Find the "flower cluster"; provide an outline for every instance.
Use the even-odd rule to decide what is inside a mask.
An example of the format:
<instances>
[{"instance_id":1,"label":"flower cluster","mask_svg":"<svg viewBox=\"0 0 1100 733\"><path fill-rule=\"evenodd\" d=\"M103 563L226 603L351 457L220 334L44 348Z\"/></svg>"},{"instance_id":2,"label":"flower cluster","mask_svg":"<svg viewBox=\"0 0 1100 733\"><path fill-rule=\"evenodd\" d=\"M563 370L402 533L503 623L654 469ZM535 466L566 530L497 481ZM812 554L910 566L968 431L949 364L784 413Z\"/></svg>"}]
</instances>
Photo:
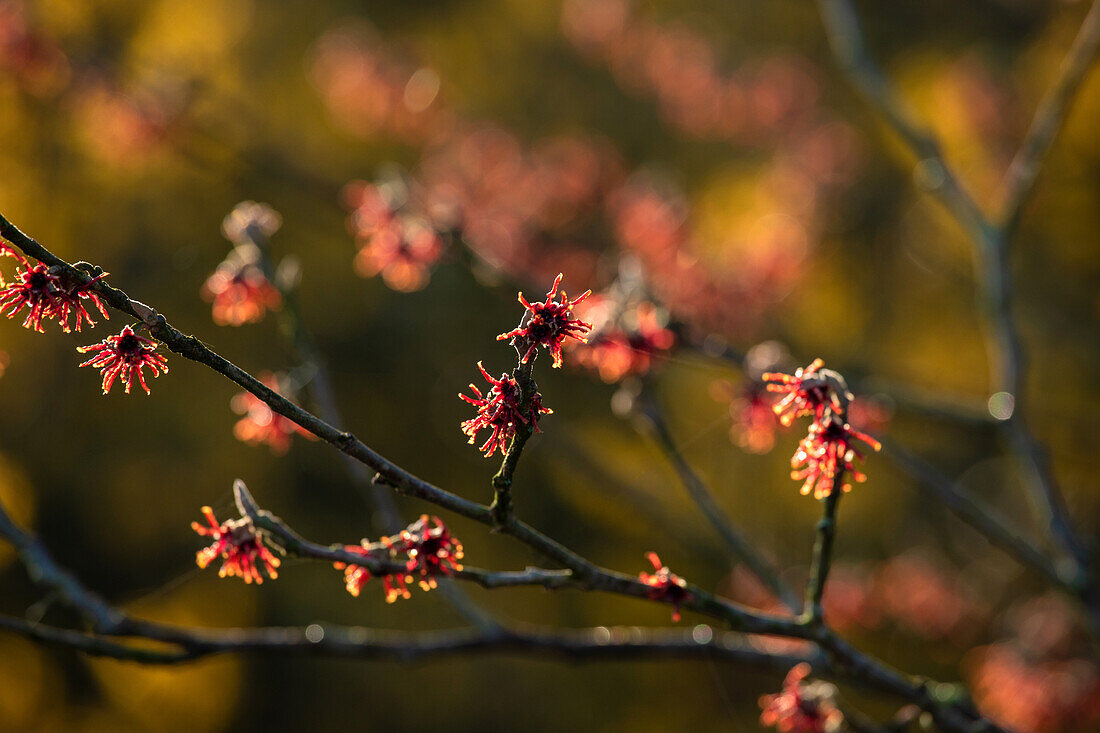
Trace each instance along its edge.
<instances>
[{"instance_id":1,"label":"flower cluster","mask_svg":"<svg viewBox=\"0 0 1100 733\"><path fill-rule=\"evenodd\" d=\"M275 455L284 455L289 449L293 435L299 435L315 441L317 437L290 419L273 411L268 404L250 392L240 392L232 398L231 405L234 412L243 416L234 426L233 431L235 438L250 445L266 444ZM259 375L262 382L269 388L285 397L291 398L290 391L285 385L285 379L271 372L264 372Z\"/></svg>"},{"instance_id":2,"label":"flower cluster","mask_svg":"<svg viewBox=\"0 0 1100 733\"><path fill-rule=\"evenodd\" d=\"M479 361L477 367L491 387L485 395L475 384L468 385L475 396L459 394L459 398L479 409L476 416L461 423L462 432L469 436L469 443L474 444L480 431L487 428L492 431L489 437L479 448L488 458L499 449L502 454L506 452L509 445L520 425L530 425L534 432L539 432L538 419L540 414L551 414L552 410L542 406L541 395L536 392L530 396L528 407L524 410L522 404L523 398L521 388L514 378L503 373L499 379L493 378Z\"/></svg>"},{"instance_id":3,"label":"flower cluster","mask_svg":"<svg viewBox=\"0 0 1100 733\"><path fill-rule=\"evenodd\" d=\"M261 266L262 254L256 239L269 237L280 228L282 221L280 214L267 205L250 201L242 201L223 219L222 234L236 246L205 282L202 291L203 298L212 304L212 313L215 323L222 326L238 326L261 321L267 311L278 309L282 300L280 291L267 279Z\"/></svg>"},{"instance_id":4,"label":"flower cluster","mask_svg":"<svg viewBox=\"0 0 1100 733\"><path fill-rule=\"evenodd\" d=\"M267 310L277 309L281 304L281 295L266 277L258 265L241 255L242 248L236 248L217 268L206 281L202 290L203 297L212 304L213 321L219 326L238 326L261 321Z\"/></svg>"},{"instance_id":5,"label":"flower cluster","mask_svg":"<svg viewBox=\"0 0 1100 733\"><path fill-rule=\"evenodd\" d=\"M125 387L125 393L129 394L135 377L148 395L150 390L145 380L143 369L148 367L155 377L168 372L167 361L163 355L156 353L157 345L152 340L137 335L130 326L126 326L118 335L109 336L100 343L77 348L80 353L93 352L93 356L78 366L92 366L99 369L102 375L102 391L104 395L109 393L115 380L120 377Z\"/></svg>"},{"instance_id":6,"label":"flower cluster","mask_svg":"<svg viewBox=\"0 0 1100 733\"><path fill-rule=\"evenodd\" d=\"M428 220L404 210L395 200L394 186L380 186L363 182L354 182L345 187L344 196L346 203L353 209L348 219L348 225L360 248L355 259L355 271L365 279L380 275L388 286L400 292L412 292L423 288L428 283L430 269L439 259L443 251L443 242Z\"/></svg>"},{"instance_id":7,"label":"flower cluster","mask_svg":"<svg viewBox=\"0 0 1100 733\"><path fill-rule=\"evenodd\" d=\"M517 299L527 309L517 329L496 336L498 340L508 340L522 352L521 362L526 364L540 346L547 348L551 354L554 368L562 366L562 342L568 337L586 344L586 335L591 329L592 325L574 318L572 309L591 295L590 289L571 301L564 291L557 291L564 274L558 273L544 300L533 304L527 301L521 291Z\"/></svg>"},{"instance_id":8,"label":"flower cluster","mask_svg":"<svg viewBox=\"0 0 1100 733\"><path fill-rule=\"evenodd\" d=\"M90 288L107 274L102 274L83 283L77 282L42 263L32 264L6 245L0 249L0 255L13 257L21 263L10 284L0 276L0 314L6 315L9 319L26 310L23 327L44 333L43 320L56 320L64 332L70 333L70 316L75 316L75 331L81 331L84 322L91 327L95 324L83 301L88 299L106 319L110 318L97 293Z\"/></svg>"},{"instance_id":9,"label":"flower cluster","mask_svg":"<svg viewBox=\"0 0 1100 733\"><path fill-rule=\"evenodd\" d=\"M263 536L258 532L249 518L231 519L221 523L217 521L211 507L203 506L202 512L208 523L208 527L192 521L192 529L201 536L211 537L214 543L196 553L196 564L203 569L220 556L223 561L218 573L219 577L236 576L249 583L263 584L263 570L270 579L277 579L280 560L265 546Z\"/></svg>"},{"instance_id":10,"label":"flower cluster","mask_svg":"<svg viewBox=\"0 0 1100 733\"><path fill-rule=\"evenodd\" d=\"M383 575L382 580L387 603L393 603L398 597L411 598L408 585L418 578L418 584L424 592L437 588L437 576L446 576L462 570L463 547L460 541L451 534L445 524L438 517L423 515L396 536L383 537L379 543L344 546L345 550L352 553L397 561L404 560L404 573ZM352 596L359 597L362 588L372 576L368 569L361 565L336 562L333 567L344 570L346 588Z\"/></svg>"},{"instance_id":11,"label":"flower cluster","mask_svg":"<svg viewBox=\"0 0 1100 733\"><path fill-rule=\"evenodd\" d=\"M762 709L761 724L767 727L775 726L780 733L831 733L839 730L844 718L832 699L836 689L824 683L807 683L803 681L811 672L810 664L800 663L791 669L785 677L782 692L763 696L758 700Z\"/></svg>"},{"instance_id":12,"label":"flower cluster","mask_svg":"<svg viewBox=\"0 0 1100 733\"><path fill-rule=\"evenodd\" d=\"M854 441L859 440L876 450L880 450L880 444L868 435L854 430L847 424L835 418L825 422L813 421L806 437L802 439L791 461L793 479L804 481L800 491L804 496L812 492L815 498L822 499L832 494L838 481L843 492L851 491L851 483L845 479L849 476L857 482L866 481L866 475L855 468L853 460L857 458L863 460L863 454L854 447Z\"/></svg>"},{"instance_id":13,"label":"flower cluster","mask_svg":"<svg viewBox=\"0 0 1100 733\"><path fill-rule=\"evenodd\" d=\"M692 600L693 596L687 589L687 582L682 578L674 573L663 563L655 552L650 552L645 555L653 566L655 572L651 574L645 572L639 573L639 580L649 588L648 595L650 599L663 601L672 604L674 608L672 616L672 621L679 621L681 617L680 610L681 605Z\"/></svg>"},{"instance_id":14,"label":"flower cluster","mask_svg":"<svg viewBox=\"0 0 1100 733\"><path fill-rule=\"evenodd\" d=\"M807 367L798 369L793 375L773 372L762 374L769 391L786 394L773 408L785 427L798 417L810 416L812 421L806 436L800 443L791 461L793 479L803 481L801 493L805 495L812 492L817 499L828 497L838 488L846 493L852 486L847 476L861 483L867 477L855 468L854 459L863 459L863 454L855 448L855 441L863 442L877 452L881 446L875 439L852 428L847 421L847 411L853 397L840 373L825 369L822 359L816 359Z\"/></svg>"},{"instance_id":15,"label":"flower cluster","mask_svg":"<svg viewBox=\"0 0 1100 733\"><path fill-rule=\"evenodd\" d=\"M613 296L594 296L588 300L582 315L594 324L585 344L576 346L573 354L582 366L595 370L606 383L615 383L628 376L647 374L650 370L654 359L667 353L675 343L675 335L667 326L668 314L648 300L624 304Z\"/></svg>"}]
</instances>

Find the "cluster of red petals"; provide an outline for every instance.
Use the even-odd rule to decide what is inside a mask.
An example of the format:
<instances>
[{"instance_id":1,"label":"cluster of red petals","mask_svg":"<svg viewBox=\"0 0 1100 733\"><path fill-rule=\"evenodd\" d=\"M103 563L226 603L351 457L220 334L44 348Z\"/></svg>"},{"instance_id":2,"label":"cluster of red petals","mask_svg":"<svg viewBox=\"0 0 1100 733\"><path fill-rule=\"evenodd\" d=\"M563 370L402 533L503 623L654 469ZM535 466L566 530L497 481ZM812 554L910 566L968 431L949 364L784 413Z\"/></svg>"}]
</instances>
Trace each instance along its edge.
<instances>
[{"instance_id":1,"label":"cluster of red petals","mask_svg":"<svg viewBox=\"0 0 1100 733\"><path fill-rule=\"evenodd\" d=\"M219 326L238 326L261 321L268 310L277 309L281 304L281 295L256 264L243 262L235 258L229 258L220 265L206 281L202 290L203 297L212 304L213 321Z\"/></svg>"},{"instance_id":2,"label":"cluster of red petals","mask_svg":"<svg viewBox=\"0 0 1100 733\"><path fill-rule=\"evenodd\" d=\"M854 441L861 441L877 452L882 447L874 438L854 430L848 425L835 418L823 423L816 421L811 424L808 434L800 443L791 461L793 479L804 481L800 491L804 496L813 491L815 498L821 499L832 495L838 477L843 477L840 488L845 492L850 491L851 483L845 479L850 476L857 482L866 481L866 475L856 469L853 463L854 458L863 459L863 454L854 448Z\"/></svg>"},{"instance_id":3,"label":"cluster of red petals","mask_svg":"<svg viewBox=\"0 0 1100 733\"><path fill-rule=\"evenodd\" d=\"M92 357L78 366L92 366L99 369L102 375L102 390L104 395L109 393L115 380L120 377L125 387L125 393L129 394L135 377L148 395L150 392L143 371L147 366L156 378L162 373L168 373L167 361L164 356L156 353L157 344L149 339L137 335L130 326L126 326L118 335L109 336L100 343L77 348L80 353L95 353Z\"/></svg>"},{"instance_id":4,"label":"cluster of red petals","mask_svg":"<svg viewBox=\"0 0 1100 733\"><path fill-rule=\"evenodd\" d=\"M729 409L732 420L730 431L730 440L747 452L755 454L766 454L774 447L776 431L779 425L773 409L773 401L756 383L752 383L729 402Z\"/></svg>"},{"instance_id":5,"label":"cluster of red petals","mask_svg":"<svg viewBox=\"0 0 1100 733\"><path fill-rule=\"evenodd\" d=\"M857 440L877 451L882 447L874 438L853 429L847 420L847 410L853 400L841 375L825 368L822 359L815 359L811 364L796 371L793 375L769 372L762 375L768 390L786 394L773 408L783 425L788 426L797 417L810 416L812 421L807 434L801 441L791 460L792 478L803 482L801 493L806 495L812 492L817 500L831 496L837 488L847 493L852 488L848 476L858 482L866 481L866 476L855 468L853 460L865 458L855 446Z\"/></svg>"},{"instance_id":6,"label":"cluster of red petals","mask_svg":"<svg viewBox=\"0 0 1100 733\"><path fill-rule=\"evenodd\" d=\"M334 562L334 569L344 569L346 589L353 597L358 597L364 585L373 577L368 569L364 566L339 562ZM363 545L346 545L342 548L347 552L366 556L370 554L370 549ZM389 586L387 583L387 594Z\"/></svg>"},{"instance_id":7,"label":"cluster of red petals","mask_svg":"<svg viewBox=\"0 0 1100 733\"><path fill-rule=\"evenodd\" d=\"M672 621L679 621L681 617L680 610L681 605L692 600L693 596L687 589L687 581L675 574L666 566L662 563L658 555L654 552L650 552L645 555L653 566L655 572L651 574L645 572L639 573L639 580L649 588L648 594L650 599L664 601L672 604L674 608L672 616Z\"/></svg>"},{"instance_id":8,"label":"cluster of red petals","mask_svg":"<svg viewBox=\"0 0 1100 733\"><path fill-rule=\"evenodd\" d=\"M431 267L439 260L443 250L442 240L430 223L420 217L400 212L376 185L355 182L347 187L344 198L354 207L349 219L349 225L360 248L355 259L355 271L364 278L380 275L389 287L402 292L412 292L423 288L428 282Z\"/></svg>"},{"instance_id":9,"label":"cluster of red petals","mask_svg":"<svg viewBox=\"0 0 1100 733\"><path fill-rule=\"evenodd\" d=\"M234 436L239 440L253 446L266 444L275 455L284 455L289 448L294 435L299 435L312 440L316 440L316 436L293 421L275 412L264 402L250 392L241 392L232 398L231 407L237 414L244 415L233 427ZM260 374L260 380L268 387L281 395L285 391L281 386L279 377L270 371Z\"/></svg>"},{"instance_id":10,"label":"cluster of red petals","mask_svg":"<svg viewBox=\"0 0 1100 733\"><path fill-rule=\"evenodd\" d=\"M820 372L825 363L819 357L806 367L797 369L793 375L771 372L763 374L762 379L767 385L768 391L780 393L786 395L772 407L783 425L789 427L797 417L811 416L816 420L821 420L827 407L841 412L844 408L841 396L829 379Z\"/></svg>"},{"instance_id":11,"label":"cluster of red petals","mask_svg":"<svg viewBox=\"0 0 1100 733\"><path fill-rule=\"evenodd\" d=\"M223 560L218 577L236 576L248 583L262 584L264 571L270 579L277 579L280 560L264 544L262 538L248 518L231 519L219 524L210 506L203 506L202 512L208 523L208 527L192 521L192 529L200 535L212 538L214 543L196 553L197 566L204 568L220 556Z\"/></svg>"},{"instance_id":12,"label":"cluster of red petals","mask_svg":"<svg viewBox=\"0 0 1100 733\"><path fill-rule=\"evenodd\" d=\"M613 383L631 375L643 375L649 372L654 358L666 353L675 343L675 334L666 327L660 311L652 302L644 301L613 318L605 318L605 324L595 326L585 345L576 347L574 355L581 365L597 371L603 381ZM603 298L592 298L586 315L616 307L612 302L605 303Z\"/></svg>"},{"instance_id":13,"label":"cluster of red petals","mask_svg":"<svg viewBox=\"0 0 1100 733\"><path fill-rule=\"evenodd\" d=\"M438 517L422 515L419 519L397 535L383 538L375 547L365 544L344 546L346 551L366 556L373 554L392 560L405 560L405 573L382 575L383 587L387 603L393 603L398 597L411 598L408 586L416 579L422 590L429 591L437 587L437 576L446 576L462 570L463 546ZM359 597L362 587L373 577L368 569L360 565L336 562L333 567L344 570L346 588L352 596Z\"/></svg>"},{"instance_id":14,"label":"cluster of red petals","mask_svg":"<svg viewBox=\"0 0 1100 733\"><path fill-rule=\"evenodd\" d=\"M814 693L803 681L811 672L810 664L800 663L791 669L785 678L781 692L763 696L758 700L762 710L760 720L762 725L769 727L773 726L782 733L830 733L839 729L844 717L832 701Z\"/></svg>"},{"instance_id":15,"label":"cluster of red petals","mask_svg":"<svg viewBox=\"0 0 1100 733\"><path fill-rule=\"evenodd\" d=\"M32 265L24 258L5 245L0 251L0 255L13 257L19 260L23 266L16 270L14 280L9 283L0 278L0 313L11 319L26 309L26 315L21 326L43 333L43 320L55 319L66 334L72 330L69 323L71 316L75 315L75 331L81 331L83 322L90 326L96 325L83 301L90 300L105 318L110 318L98 294L91 290L91 285L106 275L100 275L84 283L69 282L42 263Z\"/></svg>"},{"instance_id":16,"label":"cluster of red petals","mask_svg":"<svg viewBox=\"0 0 1100 733\"><path fill-rule=\"evenodd\" d=\"M474 396L459 394L459 398L476 407L478 411L476 416L461 423L461 429L469 438L469 443L474 444L480 431L484 429L492 430L491 435L478 449L490 458L498 449L504 454L520 425L530 425L535 432L540 432L538 425L539 414L552 414L552 409L543 407L540 394L536 392L530 396L528 410L522 408L522 392L515 379L503 373L499 379L493 378L478 361L478 369L491 387L485 395L474 383L469 385Z\"/></svg>"},{"instance_id":17,"label":"cluster of red petals","mask_svg":"<svg viewBox=\"0 0 1100 733\"><path fill-rule=\"evenodd\" d=\"M568 337L586 344L586 335L591 329L592 325L574 318L572 309L591 295L591 289L571 301L565 292L557 292L563 276L560 272L555 279L543 302L529 303L520 291L518 301L525 307L526 311L519 327L509 332L498 335L497 340L510 339L513 345L527 347L521 360L525 365L540 345L549 349L555 367L562 366L562 342Z\"/></svg>"}]
</instances>

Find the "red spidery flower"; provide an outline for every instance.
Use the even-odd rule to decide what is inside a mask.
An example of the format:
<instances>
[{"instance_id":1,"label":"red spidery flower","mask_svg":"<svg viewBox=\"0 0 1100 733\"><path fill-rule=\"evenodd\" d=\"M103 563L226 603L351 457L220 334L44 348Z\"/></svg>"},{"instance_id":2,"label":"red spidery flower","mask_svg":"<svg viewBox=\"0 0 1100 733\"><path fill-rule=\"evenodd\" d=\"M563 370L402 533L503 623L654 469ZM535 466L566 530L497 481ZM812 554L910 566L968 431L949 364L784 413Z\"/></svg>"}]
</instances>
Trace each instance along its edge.
<instances>
[{"instance_id":1,"label":"red spidery flower","mask_svg":"<svg viewBox=\"0 0 1100 733\"><path fill-rule=\"evenodd\" d=\"M82 300L91 300L105 318L110 318L98 294L90 290L91 285L106 276L105 272L85 283L67 282L68 278L62 278L41 262L32 266L27 260L10 249L6 247L1 254L17 258L24 266L16 270L15 279L10 283L6 283L0 277L0 285L4 286L0 293L0 313L12 319L26 307L27 314L21 326L44 334L43 319L56 319L64 332L71 332L69 321L71 313L76 315L75 330L81 331L83 322L93 327L95 323Z\"/></svg>"},{"instance_id":2,"label":"red spidery flower","mask_svg":"<svg viewBox=\"0 0 1100 733\"><path fill-rule=\"evenodd\" d=\"M639 574L639 580L649 587L649 598L656 600L660 600L671 603L674 607L672 620L677 622L681 619L680 608L683 603L690 602L693 597L687 590L687 581L675 574L666 566L662 563L658 555L654 552L649 552L645 555L656 571L652 574L644 572Z\"/></svg>"},{"instance_id":3,"label":"red spidery flower","mask_svg":"<svg viewBox=\"0 0 1100 733\"><path fill-rule=\"evenodd\" d=\"M491 387L486 395L473 384L468 385L475 396L471 397L459 393L459 398L478 408L478 415L461 423L462 432L469 436L469 443L474 445L478 432L485 428L492 429L492 434L479 448L487 458L492 456L497 449L504 453L520 425L530 425L535 432L541 432L538 426L539 414L552 414L552 410L542 406L540 393L536 392L530 396L530 405L525 414L521 407L521 390L516 380L504 373L499 379L494 379L484 368L482 363L478 362L478 368Z\"/></svg>"},{"instance_id":4,"label":"red spidery flower","mask_svg":"<svg viewBox=\"0 0 1100 733\"><path fill-rule=\"evenodd\" d=\"M238 326L261 321L268 310L277 310L281 304L281 295L255 264L243 262L231 256L224 261L206 281L202 290L203 298L212 303L212 318L218 326Z\"/></svg>"},{"instance_id":5,"label":"red spidery flower","mask_svg":"<svg viewBox=\"0 0 1100 733\"><path fill-rule=\"evenodd\" d=\"M350 564L338 561L333 563L335 569L344 570L346 588L349 594L356 598L360 595L362 588L372 577L370 571L362 565ZM345 545L343 549L348 552L363 555L370 555L370 549L363 545Z\"/></svg>"},{"instance_id":6,"label":"red spidery flower","mask_svg":"<svg viewBox=\"0 0 1100 733\"><path fill-rule=\"evenodd\" d=\"M291 444L291 440L294 435L300 435L311 440L316 440L316 436L293 421L275 412L262 400L249 392L242 392L233 397L230 404L232 409L243 416L234 426L233 433L238 440L253 446L267 444L272 452L277 455L285 455ZM270 372L260 373L260 381L274 391L290 399L286 389L281 385L279 376Z\"/></svg>"},{"instance_id":7,"label":"red spidery flower","mask_svg":"<svg viewBox=\"0 0 1100 733\"><path fill-rule=\"evenodd\" d=\"M816 421L810 425L808 434L800 443L791 461L793 479L804 481L800 491L804 496L813 491L815 498L821 499L833 493L838 477L850 475L857 482L864 482L867 476L854 468L853 461L856 457L863 461L864 455L853 447L855 439L861 441L877 452L881 447L880 443L866 434L853 430L850 425L832 417L826 424ZM851 483L842 479L841 490L845 492L850 491Z\"/></svg>"},{"instance_id":8,"label":"red spidery flower","mask_svg":"<svg viewBox=\"0 0 1100 733\"><path fill-rule=\"evenodd\" d=\"M787 394L772 407L784 427L789 427L795 418L811 415L818 420L822 420L826 408L831 407L836 411L842 413L846 406L847 389L838 375L830 370L820 371L825 363L819 357L804 368L799 368L794 375L770 372L762 374L762 379L767 385L768 391Z\"/></svg>"},{"instance_id":9,"label":"red spidery flower","mask_svg":"<svg viewBox=\"0 0 1100 733\"><path fill-rule=\"evenodd\" d=\"M420 576L419 585L425 592L437 587L436 575L450 575L456 571L461 571L463 567L459 561L463 558L463 547L460 541L451 534L445 524L437 517L424 514L415 522L411 524L395 538L385 538L382 542L407 555L405 583L409 582L415 574Z\"/></svg>"},{"instance_id":10,"label":"red spidery flower","mask_svg":"<svg viewBox=\"0 0 1100 733\"><path fill-rule=\"evenodd\" d=\"M588 342L584 335L592 329L592 325L574 318L572 308L590 296L591 289L571 301L563 290L560 294L560 300L555 300L559 296L558 288L564 274L559 273L543 302L529 303L520 291L518 301L527 309L519 326L512 331L498 335L497 340L511 339L513 345L527 344L527 349L521 360L525 365L540 345L550 349L554 367L562 367L562 343L568 336L584 343Z\"/></svg>"},{"instance_id":11,"label":"red spidery flower","mask_svg":"<svg viewBox=\"0 0 1100 733\"><path fill-rule=\"evenodd\" d=\"M137 335L130 326L126 326L118 335L109 336L100 343L77 348L80 353L96 352L93 356L78 366L92 366L98 368L103 376L102 389L104 395L108 394L116 378L121 377L127 394L131 392L132 381L135 377L148 395L150 391L145 379L143 369L147 366L156 377L169 371L165 357L155 352L158 345L149 339Z\"/></svg>"},{"instance_id":12,"label":"red spidery flower","mask_svg":"<svg viewBox=\"0 0 1100 733\"><path fill-rule=\"evenodd\" d=\"M218 577L236 576L249 583L263 584L262 568L270 579L277 579L280 560L264 544L262 538L248 518L231 519L221 523L217 521L211 507L205 505L201 510L210 526L204 526L198 522L192 522L191 527L197 534L213 538L213 544L196 552L196 564L203 569L219 556L224 559Z\"/></svg>"},{"instance_id":13,"label":"red spidery flower","mask_svg":"<svg viewBox=\"0 0 1100 733\"><path fill-rule=\"evenodd\" d=\"M442 240L431 226L415 217L402 216L385 223L369 235L360 236L361 246L355 258L355 271L366 279L380 274L387 285L398 292L412 292L423 288L428 284L430 268L440 259L443 248Z\"/></svg>"},{"instance_id":14,"label":"red spidery flower","mask_svg":"<svg viewBox=\"0 0 1100 733\"><path fill-rule=\"evenodd\" d=\"M628 309L611 322L605 317L605 324L589 334L586 346L578 346L574 352L579 363L598 372L602 380L608 383L614 383L629 375L641 375L649 372L654 358L667 352L675 344L675 334L665 326L665 321L659 309L652 302L644 301ZM588 302L589 309L585 311L585 316L612 308L614 304L603 304L604 299L597 296ZM599 302L593 307L592 302L598 298ZM593 318L593 323L598 323L598 319Z\"/></svg>"},{"instance_id":15,"label":"red spidery flower","mask_svg":"<svg viewBox=\"0 0 1100 733\"><path fill-rule=\"evenodd\" d=\"M438 261L443 251L443 241L433 227L425 218L401 211L402 206L393 200L395 195L388 187L355 181L344 189L344 197L353 208L347 222L360 247L355 259L355 271L366 279L380 274L388 287L401 292L413 292L426 286L429 280L431 267Z\"/></svg>"},{"instance_id":16,"label":"red spidery flower","mask_svg":"<svg viewBox=\"0 0 1100 733\"><path fill-rule=\"evenodd\" d=\"M392 603L399 597L410 598L411 594L407 586L418 576L421 589L427 592L437 587L436 577L461 571L463 567L459 561L463 558L463 548L461 542L451 534L445 524L437 517L422 514L419 519L397 535L383 538L377 545L364 544L344 546L346 551L366 556L374 552L385 553L391 560L398 560L403 554L405 562L405 573L383 574L382 579L386 603ZM334 568L344 570L346 588L351 595L358 597L362 588L373 576L366 567L335 561Z\"/></svg>"},{"instance_id":17,"label":"red spidery flower","mask_svg":"<svg viewBox=\"0 0 1100 733\"><path fill-rule=\"evenodd\" d=\"M782 733L828 733L838 730L844 717L826 693L813 684L807 684L802 681L810 674L811 668L808 663L800 663L791 669L786 676L781 693L760 696L759 704L762 709L760 723L767 727L774 726Z\"/></svg>"}]
</instances>

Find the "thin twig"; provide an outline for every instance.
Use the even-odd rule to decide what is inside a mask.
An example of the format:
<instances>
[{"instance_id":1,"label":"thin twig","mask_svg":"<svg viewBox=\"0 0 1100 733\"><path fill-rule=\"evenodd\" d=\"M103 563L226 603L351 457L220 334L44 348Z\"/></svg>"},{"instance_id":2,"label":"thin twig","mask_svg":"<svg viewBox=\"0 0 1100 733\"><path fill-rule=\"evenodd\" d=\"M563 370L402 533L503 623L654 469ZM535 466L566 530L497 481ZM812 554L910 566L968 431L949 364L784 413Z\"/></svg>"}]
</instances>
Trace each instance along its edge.
<instances>
[{"instance_id":1,"label":"thin twig","mask_svg":"<svg viewBox=\"0 0 1100 733\"><path fill-rule=\"evenodd\" d=\"M1100 48L1100 3L1094 0L1060 68L1057 79L1045 93L1023 142L1008 170L1005 183L1004 203L1000 219L1000 228L1010 232L1015 231L1025 205L1033 190L1045 159L1071 108Z\"/></svg>"},{"instance_id":2,"label":"thin twig","mask_svg":"<svg viewBox=\"0 0 1100 733\"><path fill-rule=\"evenodd\" d=\"M1020 563L1038 573L1051 583L1076 593L1080 592L1079 579L1074 576L1064 576L1046 556L1016 530L1010 527L993 509L976 498L928 462L892 441L882 440L882 454L891 459L916 479L919 487L929 492L958 517L975 529L993 545L1004 551Z\"/></svg>"},{"instance_id":3,"label":"thin twig","mask_svg":"<svg viewBox=\"0 0 1100 733\"><path fill-rule=\"evenodd\" d=\"M833 488L831 493L822 500L823 514L817 525L817 536L814 547L809 576L807 581L802 621L811 626L818 626L824 623L824 617L822 601L830 568L836 532L836 517L838 505L843 492L841 488L843 484L843 470L839 469L837 474L833 479Z\"/></svg>"},{"instance_id":4,"label":"thin twig","mask_svg":"<svg viewBox=\"0 0 1100 733\"><path fill-rule=\"evenodd\" d=\"M663 454L672 465L689 495L700 511L725 542L731 553L743 563L788 609L797 614L803 609L797 593L782 578L779 568L762 554L755 547L718 504L708 487L686 460L678 448L672 436L660 406L653 399L641 398L638 406L640 415L644 416L651 427L657 443Z\"/></svg>"}]
</instances>

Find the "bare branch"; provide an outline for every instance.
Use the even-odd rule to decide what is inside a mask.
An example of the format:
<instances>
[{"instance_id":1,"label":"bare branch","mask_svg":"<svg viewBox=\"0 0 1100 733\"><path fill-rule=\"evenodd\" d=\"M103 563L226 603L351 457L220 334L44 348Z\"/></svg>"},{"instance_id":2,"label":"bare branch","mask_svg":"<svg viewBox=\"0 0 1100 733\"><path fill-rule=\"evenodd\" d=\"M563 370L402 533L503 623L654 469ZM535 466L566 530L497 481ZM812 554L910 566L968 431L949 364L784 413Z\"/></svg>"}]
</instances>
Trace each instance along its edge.
<instances>
[{"instance_id":1,"label":"bare branch","mask_svg":"<svg viewBox=\"0 0 1100 733\"><path fill-rule=\"evenodd\" d=\"M677 447L660 407L651 399L644 398L638 409L652 427L658 445L675 470L689 495L702 513L722 538L733 555L745 564L754 575L793 613L801 612L801 602L794 590L782 580L779 568L756 549L718 504L708 487L687 462Z\"/></svg>"},{"instance_id":2,"label":"bare branch","mask_svg":"<svg viewBox=\"0 0 1100 733\"><path fill-rule=\"evenodd\" d=\"M1015 232L1024 207L1032 192L1043 163L1071 108L1100 48L1100 3L1093 2L1060 68L1057 78L1044 95L1022 144L1011 164L1006 177L1004 203L1000 219L1000 227L1007 232Z\"/></svg>"}]
</instances>

